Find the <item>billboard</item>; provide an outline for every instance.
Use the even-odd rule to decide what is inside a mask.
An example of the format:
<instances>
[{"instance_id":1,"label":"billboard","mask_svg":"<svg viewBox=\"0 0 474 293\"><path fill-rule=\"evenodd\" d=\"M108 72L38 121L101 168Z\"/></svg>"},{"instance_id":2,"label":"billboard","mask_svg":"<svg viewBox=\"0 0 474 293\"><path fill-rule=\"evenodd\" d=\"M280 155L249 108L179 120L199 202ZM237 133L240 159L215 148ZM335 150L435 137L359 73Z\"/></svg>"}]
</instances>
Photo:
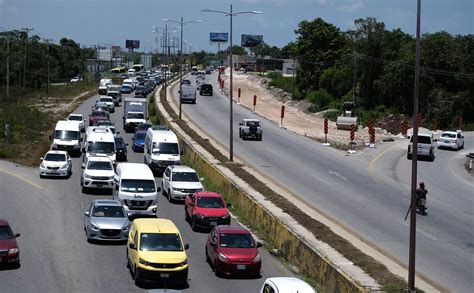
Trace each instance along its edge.
<instances>
[{"instance_id":1,"label":"billboard","mask_svg":"<svg viewBox=\"0 0 474 293\"><path fill-rule=\"evenodd\" d=\"M138 49L140 46L140 41L138 40L126 40L126 48L129 49Z\"/></svg>"},{"instance_id":2,"label":"billboard","mask_svg":"<svg viewBox=\"0 0 474 293\"><path fill-rule=\"evenodd\" d=\"M210 34L210 42L215 42L224 43L228 42L228 33L224 33L212 32Z\"/></svg>"},{"instance_id":3,"label":"billboard","mask_svg":"<svg viewBox=\"0 0 474 293\"><path fill-rule=\"evenodd\" d=\"M242 34L241 37L241 47L245 47L250 48L255 47L263 43L263 35L246 35Z\"/></svg>"}]
</instances>

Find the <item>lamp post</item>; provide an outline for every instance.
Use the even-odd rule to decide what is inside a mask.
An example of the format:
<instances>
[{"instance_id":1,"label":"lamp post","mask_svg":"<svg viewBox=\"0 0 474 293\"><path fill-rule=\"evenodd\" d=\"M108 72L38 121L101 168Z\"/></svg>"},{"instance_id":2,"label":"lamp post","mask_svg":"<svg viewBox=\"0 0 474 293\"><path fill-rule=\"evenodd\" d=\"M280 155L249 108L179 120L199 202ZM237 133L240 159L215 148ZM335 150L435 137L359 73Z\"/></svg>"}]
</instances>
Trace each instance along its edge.
<instances>
[{"instance_id":1,"label":"lamp post","mask_svg":"<svg viewBox=\"0 0 474 293\"><path fill-rule=\"evenodd\" d=\"M50 42L55 41L52 39L45 39L44 41L46 42L47 46L47 81L46 94L49 95L50 76Z\"/></svg>"},{"instance_id":2,"label":"lamp post","mask_svg":"<svg viewBox=\"0 0 474 293\"><path fill-rule=\"evenodd\" d=\"M9 80L10 75L10 71L9 67L10 63L10 49L9 38L10 38L8 34L11 31L6 31L4 27L0 27L1 30L2 28L2 32L5 32L6 34L6 45L7 49L6 54L7 52L6 59L6 100L9 100L9 90L10 78Z\"/></svg>"},{"instance_id":3,"label":"lamp post","mask_svg":"<svg viewBox=\"0 0 474 293\"><path fill-rule=\"evenodd\" d=\"M184 26L185 24L194 23L201 23L203 22L199 20L183 21L183 17L182 16L178 22L178 20L162 19L164 21L177 23L179 24L181 29L180 40L180 44L179 57L180 61L179 72L180 81L179 100L179 118L181 121L182 111L182 103L181 99L182 95L182 82L183 56L183 51L182 53L183 47L183 34Z\"/></svg>"},{"instance_id":4,"label":"lamp post","mask_svg":"<svg viewBox=\"0 0 474 293\"><path fill-rule=\"evenodd\" d=\"M230 95L229 99L230 105L230 114L229 116L230 122L229 137L230 135L229 152L229 160L233 162L233 69L232 50L233 42L232 44L233 37L232 39L233 27L233 21L232 23L233 16L236 16L240 14L263 14L259 11L245 11L233 12L232 5L231 3L229 11L222 11L206 9L202 10L202 12L210 12L224 14L225 16L229 16L230 22L230 36L229 55L230 77Z\"/></svg>"}]
</instances>

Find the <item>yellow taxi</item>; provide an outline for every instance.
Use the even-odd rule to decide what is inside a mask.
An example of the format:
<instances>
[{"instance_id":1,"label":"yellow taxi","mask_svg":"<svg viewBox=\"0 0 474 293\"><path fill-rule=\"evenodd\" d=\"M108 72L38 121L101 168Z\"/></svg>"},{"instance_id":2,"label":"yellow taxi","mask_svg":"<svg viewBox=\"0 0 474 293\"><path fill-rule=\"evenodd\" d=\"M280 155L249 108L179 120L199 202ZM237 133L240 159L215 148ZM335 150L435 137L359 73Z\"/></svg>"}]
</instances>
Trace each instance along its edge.
<instances>
[{"instance_id":1,"label":"yellow taxi","mask_svg":"<svg viewBox=\"0 0 474 293\"><path fill-rule=\"evenodd\" d=\"M179 231L175 224L170 219L154 218L140 218L133 221L130 228L127 245L127 265L133 273L135 284L139 284L146 281L165 283L173 283L184 284L187 282L188 270L188 264L186 251L189 247L188 243L184 245Z\"/></svg>"}]
</instances>

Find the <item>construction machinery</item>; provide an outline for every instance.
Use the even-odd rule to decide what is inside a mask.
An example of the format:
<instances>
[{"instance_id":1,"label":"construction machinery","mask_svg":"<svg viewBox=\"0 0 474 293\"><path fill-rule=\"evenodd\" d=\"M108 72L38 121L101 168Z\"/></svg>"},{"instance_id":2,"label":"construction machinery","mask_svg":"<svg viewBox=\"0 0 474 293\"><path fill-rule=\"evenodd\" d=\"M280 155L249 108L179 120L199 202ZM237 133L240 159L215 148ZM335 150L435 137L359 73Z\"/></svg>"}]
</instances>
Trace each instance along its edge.
<instances>
[{"instance_id":1,"label":"construction machinery","mask_svg":"<svg viewBox=\"0 0 474 293\"><path fill-rule=\"evenodd\" d=\"M344 101L342 114L338 117L336 123L337 129L350 130L353 123L357 128L358 124L358 117L356 114L355 107L355 103L353 102L345 102Z\"/></svg>"}]
</instances>

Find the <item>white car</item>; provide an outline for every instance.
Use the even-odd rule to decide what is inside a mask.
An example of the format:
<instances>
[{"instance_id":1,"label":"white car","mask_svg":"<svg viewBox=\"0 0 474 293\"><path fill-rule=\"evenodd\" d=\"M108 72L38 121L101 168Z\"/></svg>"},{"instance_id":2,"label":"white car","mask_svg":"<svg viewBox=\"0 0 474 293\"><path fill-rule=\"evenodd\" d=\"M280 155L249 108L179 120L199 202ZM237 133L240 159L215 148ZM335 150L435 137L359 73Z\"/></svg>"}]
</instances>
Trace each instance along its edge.
<instances>
[{"instance_id":1,"label":"white car","mask_svg":"<svg viewBox=\"0 0 474 293\"><path fill-rule=\"evenodd\" d=\"M67 152L65 151L52 150L47 152L44 157L41 158L42 162L40 165L40 172L39 174L40 178L47 176L51 176L68 177L71 173L72 166L72 162L71 158Z\"/></svg>"},{"instance_id":2,"label":"white car","mask_svg":"<svg viewBox=\"0 0 474 293\"><path fill-rule=\"evenodd\" d=\"M162 185L163 194L167 196L169 201L178 200L185 200L186 196L199 192L204 190L203 186L201 182L204 179L199 178L195 170L187 166L177 165L169 165L165 170L163 174Z\"/></svg>"},{"instance_id":3,"label":"white car","mask_svg":"<svg viewBox=\"0 0 474 293\"><path fill-rule=\"evenodd\" d=\"M271 278L267 278L264 283L259 292L262 293L290 293L294 292L303 293L316 293L316 290L310 285L304 281L300 279L292 277L275 277Z\"/></svg>"},{"instance_id":4,"label":"white car","mask_svg":"<svg viewBox=\"0 0 474 293\"><path fill-rule=\"evenodd\" d=\"M81 77L77 76L72 78L71 77L70 83L77 83L83 80Z\"/></svg>"},{"instance_id":5,"label":"white car","mask_svg":"<svg viewBox=\"0 0 474 293\"><path fill-rule=\"evenodd\" d=\"M428 157L430 161L434 161L435 157L434 152L435 147L433 142L434 140L432 135L430 134L418 134L418 144L417 153L418 157ZM413 140L413 136L410 137L410 142L408 146L407 157L407 159L411 160L412 158Z\"/></svg>"},{"instance_id":6,"label":"white car","mask_svg":"<svg viewBox=\"0 0 474 293\"><path fill-rule=\"evenodd\" d=\"M115 103L112 97L110 96L100 96L98 101L96 102L101 103L99 102L105 103L108 107L110 113L116 112L115 111Z\"/></svg>"},{"instance_id":7,"label":"white car","mask_svg":"<svg viewBox=\"0 0 474 293\"><path fill-rule=\"evenodd\" d=\"M439 149L444 148L451 148L457 150L464 148L464 137L462 134L461 130L457 130L455 131L446 131L442 132L438 140L438 147Z\"/></svg>"},{"instance_id":8,"label":"white car","mask_svg":"<svg viewBox=\"0 0 474 293\"><path fill-rule=\"evenodd\" d=\"M67 120L70 121L77 121L79 125L81 132L84 132L85 130L85 120L83 114L73 113L72 113L68 116Z\"/></svg>"},{"instance_id":9,"label":"white car","mask_svg":"<svg viewBox=\"0 0 474 293\"><path fill-rule=\"evenodd\" d=\"M113 181L114 175L114 171L112 161L106 156L93 155L88 157L81 167L83 170L81 177L81 184L83 192L89 188L112 189L114 185Z\"/></svg>"}]
</instances>

